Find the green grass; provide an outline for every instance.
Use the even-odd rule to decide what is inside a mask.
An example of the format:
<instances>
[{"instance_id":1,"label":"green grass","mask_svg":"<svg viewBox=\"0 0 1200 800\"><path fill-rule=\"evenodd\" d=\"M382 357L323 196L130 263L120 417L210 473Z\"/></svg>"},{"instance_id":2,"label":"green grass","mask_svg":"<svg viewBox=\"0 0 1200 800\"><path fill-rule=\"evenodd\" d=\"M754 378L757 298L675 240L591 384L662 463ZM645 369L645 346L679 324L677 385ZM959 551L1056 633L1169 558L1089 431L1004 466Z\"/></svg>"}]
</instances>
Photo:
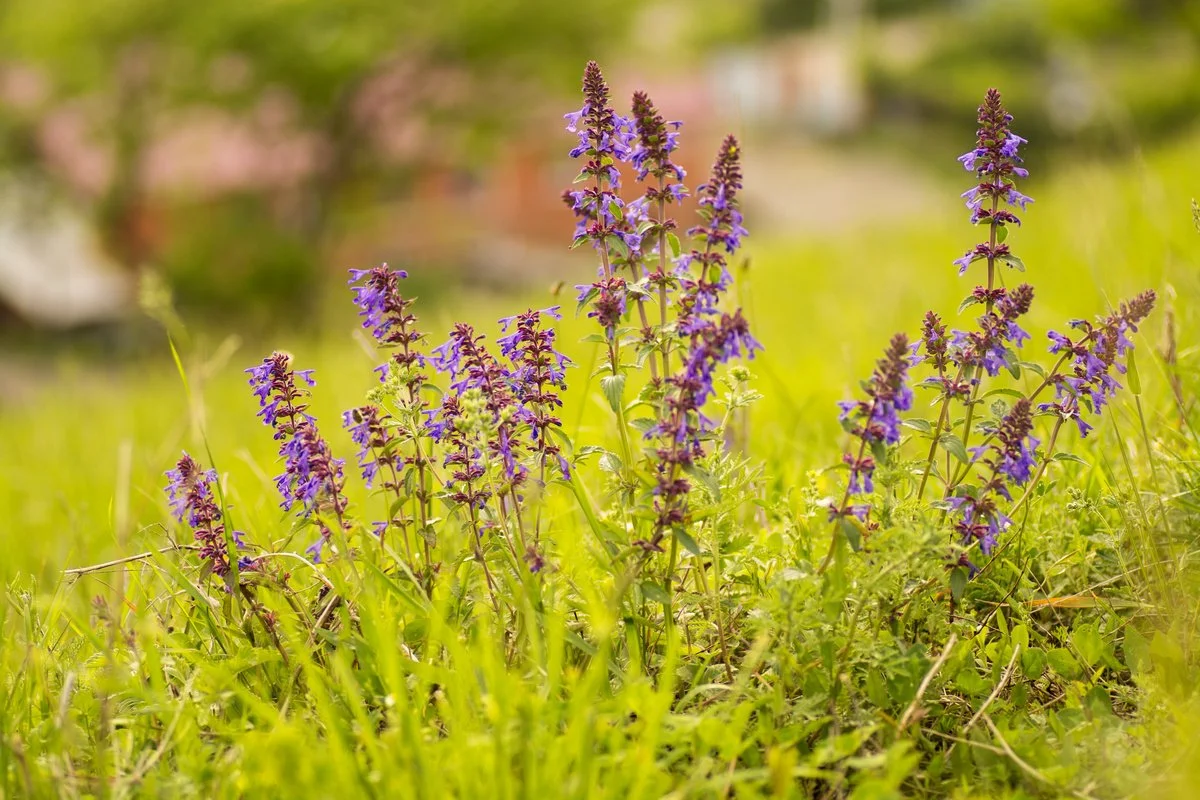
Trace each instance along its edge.
<instances>
[{"instance_id":1,"label":"green grass","mask_svg":"<svg viewBox=\"0 0 1200 800\"><path fill-rule=\"evenodd\" d=\"M1123 394L1086 446L1063 442L1087 463L1056 462L1005 552L950 613L938 516L903 502L885 504L886 522L866 553L841 552L834 571L815 574L831 534L817 500L840 493L842 436L832 404L853 393L895 330L915 332L927 307L952 312L968 286L949 263L975 241L953 189L922 225L889 226L887 192L862 200L880 207L880 224L853 236L811 241L753 241L753 262L739 288L766 353L751 365L765 398L750 411L751 467L719 462L728 486L694 531L702 554L678 589L678 627L666 625L653 602L613 604L620 577L568 490L557 486L548 497L553 567L539 591L508 620L487 612L469 562L451 559L441 588L428 601L388 569L384 556L365 558L359 583L331 565L324 573L343 602L331 631L311 632L277 592L258 595L278 620L283 657L243 606L200 577L189 554L174 552L65 580L61 571L164 547L188 533L169 522L161 477L184 448L219 468L235 525L264 548L301 551L309 540L276 505L274 443L259 422L241 370L276 346L318 372L313 409L340 455L354 447L331 423L371 389L378 355L362 344L349 313L334 312L324 338L283 333L262 348L201 336L180 346L191 400L169 354L109 373L101 363L67 363L28 401L0 408L0 519L4 519L6 602L0 606L0 796L313 796L318 797L777 796L1180 796L1199 775L1195 688L1200 455L1195 408L1182 420L1159 355L1168 304L1173 308L1184 399L1196 399L1200 293L1200 242L1188 206L1200 182L1195 136L1129 165L1082 165L1026 191L1038 199L1011 241L1038 292L1028 327L1038 348L1046 331L1151 286L1165 299L1138 338L1141 395ZM571 345L576 362L563 422L577 445L613 443L608 407L586 378L592 345ZM495 319L528 301L465 295L417 313L436 343L454 318ZM296 596L313 599L319 581L310 566L288 561ZM606 487L585 472L602 530L620 514L605 505ZM590 331L588 320L567 320L561 338L572 343ZM358 491L350 500L368 516L383 503ZM648 620L659 633L648 644L633 633ZM439 544L465 553L464 537ZM880 482L900 485L898 469Z\"/></svg>"}]
</instances>

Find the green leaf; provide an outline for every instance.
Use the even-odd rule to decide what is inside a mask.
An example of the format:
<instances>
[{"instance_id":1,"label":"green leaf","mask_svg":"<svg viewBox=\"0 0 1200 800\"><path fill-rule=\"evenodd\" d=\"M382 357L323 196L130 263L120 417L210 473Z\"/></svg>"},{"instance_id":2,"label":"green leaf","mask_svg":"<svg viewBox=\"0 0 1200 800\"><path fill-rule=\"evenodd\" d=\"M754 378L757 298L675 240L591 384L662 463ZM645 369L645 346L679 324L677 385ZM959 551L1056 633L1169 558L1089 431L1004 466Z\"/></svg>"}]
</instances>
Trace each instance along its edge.
<instances>
[{"instance_id":1,"label":"green leaf","mask_svg":"<svg viewBox=\"0 0 1200 800\"><path fill-rule=\"evenodd\" d=\"M721 489L720 484L716 477L710 472L694 464L685 467L685 472L700 483L716 501L720 501L721 497Z\"/></svg>"},{"instance_id":2,"label":"green leaf","mask_svg":"<svg viewBox=\"0 0 1200 800\"><path fill-rule=\"evenodd\" d=\"M1150 646L1148 641L1134 626L1130 625L1125 628L1123 646L1124 664L1134 673L1142 673L1150 669L1152 665L1150 654Z\"/></svg>"},{"instance_id":3,"label":"green leaf","mask_svg":"<svg viewBox=\"0 0 1200 800\"><path fill-rule=\"evenodd\" d=\"M861 547L862 532L857 519L851 516L844 516L838 518L838 527L854 551L859 551Z\"/></svg>"},{"instance_id":4,"label":"green leaf","mask_svg":"<svg viewBox=\"0 0 1200 800\"><path fill-rule=\"evenodd\" d=\"M961 313L972 305L979 304L980 300L973 295L969 295L963 299L958 308L958 313Z\"/></svg>"},{"instance_id":5,"label":"green leaf","mask_svg":"<svg viewBox=\"0 0 1200 800\"><path fill-rule=\"evenodd\" d=\"M1033 362L1025 361L1019 361L1018 363L1021 367L1034 373L1043 379L1047 377L1045 370L1039 365Z\"/></svg>"},{"instance_id":6,"label":"green leaf","mask_svg":"<svg viewBox=\"0 0 1200 800\"><path fill-rule=\"evenodd\" d=\"M661 585L650 581L644 581L639 584L643 594L648 601L666 604L670 601L667 593Z\"/></svg>"},{"instance_id":7,"label":"green leaf","mask_svg":"<svg viewBox=\"0 0 1200 800\"><path fill-rule=\"evenodd\" d=\"M1089 463L1078 456L1067 452L1060 452L1055 454L1052 458L1053 461L1064 462L1072 462L1091 467Z\"/></svg>"},{"instance_id":8,"label":"green leaf","mask_svg":"<svg viewBox=\"0 0 1200 800\"><path fill-rule=\"evenodd\" d=\"M1034 680L1040 677L1045 671L1047 664L1047 656L1045 652L1042 648L1034 647L1022 651L1020 658L1022 670L1027 679Z\"/></svg>"},{"instance_id":9,"label":"green leaf","mask_svg":"<svg viewBox=\"0 0 1200 800\"><path fill-rule=\"evenodd\" d=\"M1022 260L1017 256L1009 254L1009 255L1000 256L998 260L1021 272L1025 272L1026 268Z\"/></svg>"},{"instance_id":10,"label":"green leaf","mask_svg":"<svg viewBox=\"0 0 1200 800\"><path fill-rule=\"evenodd\" d=\"M1070 638L1073 646L1086 665L1090 667L1099 663L1105 654L1106 645L1095 624L1089 623L1077 626Z\"/></svg>"},{"instance_id":11,"label":"green leaf","mask_svg":"<svg viewBox=\"0 0 1200 800\"><path fill-rule=\"evenodd\" d=\"M680 527L676 527L672 529L672 533L679 542L688 552L697 557L701 556L701 550L699 546L692 536L684 529Z\"/></svg>"},{"instance_id":12,"label":"green leaf","mask_svg":"<svg viewBox=\"0 0 1200 800\"><path fill-rule=\"evenodd\" d=\"M671 250L673 258L679 258L681 251L680 241L677 235L669 232L666 236L667 243Z\"/></svg>"},{"instance_id":13,"label":"green leaf","mask_svg":"<svg viewBox=\"0 0 1200 800\"><path fill-rule=\"evenodd\" d=\"M998 244L1003 242L1007 239L1008 229L1006 225L996 225L996 241Z\"/></svg>"},{"instance_id":14,"label":"green leaf","mask_svg":"<svg viewBox=\"0 0 1200 800\"><path fill-rule=\"evenodd\" d=\"M1022 399L1026 396L1021 392L1015 389L1009 388L995 388L985 393L982 397L985 398L995 395L1002 395L1012 397L1018 399Z\"/></svg>"},{"instance_id":15,"label":"green leaf","mask_svg":"<svg viewBox=\"0 0 1200 800\"><path fill-rule=\"evenodd\" d=\"M1127 351L1126 360L1126 374L1130 390L1133 395L1137 396L1141 396L1141 386L1139 373L1136 365L1135 352L1134 348Z\"/></svg>"},{"instance_id":16,"label":"green leaf","mask_svg":"<svg viewBox=\"0 0 1200 800\"><path fill-rule=\"evenodd\" d=\"M962 440L956 435L947 433L942 435L939 442L944 450L952 455L964 464L969 462L969 456Z\"/></svg>"},{"instance_id":17,"label":"green leaf","mask_svg":"<svg viewBox=\"0 0 1200 800\"><path fill-rule=\"evenodd\" d=\"M910 428L927 434L932 432L933 428L933 424L928 420L921 418L912 418L901 421L902 426Z\"/></svg>"},{"instance_id":18,"label":"green leaf","mask_svg":"<svg viewBox=\"0 0 1200 800\"><path fill-rule=\"evenodd\" d=\"M968 580L968 573L966 568L960 566L954 568L950 574L950 584L952 597L955 602L958 602L964 594Z\"/></svg>"},{"instance_id":19,"label":"green leaf","mask_svg":"<svg viewBox=\"0 0 1200 800\"><path fill-rule=\"evenodd\" d=\"M624 240L619 236L614 234L605 237L604 240L611 253L612 252L618 257L623 258L627 258L630 254L628 247Z\"/></svg>"},{"instance_id":20,"label":"green leaf","mask_svg":"<svg viewBox=\"0 0 1200 800\"><path fill-rule=\"evenodd\" d=\"M1074 680L1082 674L1082 670L1078 662L1070 651L1065 648L1053 648L1046 653L1047 662L1052 670L1065 679Z\"/></svg>"},{"instance_id":21,"label":"green leaf","mask_svg":"<svg viewBox=\"0 0 1200 800\"><path fill-rule=\"evenodd\" d=\"M1024 650L1028 649L1029 639L1029 632L1027 627L1022 624L1018 624L1013 627L1011 635L1011 640L1013 644L1019 646Z\"/></svg>"},{"instance_id":22,"label":"green leaf","mask_svg":"<svg viewBox=\"0 0 1200 800\"><path fill-rule=\"evenodd\" d=\"M600 380L602 391L611 408L614 412L618 412L622 405L622 400L626 379L624 374L610 375Z\"/></svg>"},{"instance_id":23,"label":"green leaf","mask_svg":"<svg viewBox=\"0 0 1200 800\"><path fill-rule=\"evenodd\" d=\"M583 310L599 293L600 290L597 287L593 286L579 298L577 306L576 314Z\"/></svg>"},{"instance_id":24,"label":"green leaf","mask_svg":"<svg viewBox=\"0 0 1200 800\"><path fill-rule=\"evenodd\" d=\"M600 457L598 465L601 470L615 474L620 474L623 467L623 462L617 455L606 450Z\"/></svg>"},{"instance_id":25,"label":"green leaf","mask_svg":"<svg viewBox=\"0 0 1200 800\"><path fill-rule=\"evenodd\" d=\"M1014 379L1019 379L1021 375L1021 367L1019 362L1015 359L1014 354L1011 349L1006 349L1004 357L1007 369Z\"/></svg>"},{"instance_id":26,"label":"green leaf","mask_svg":"<svg viewBox=\"0 0 1200 800\"><path fill-rule=\"evenodd\" d=\"M647 417L637 417L629 420L629 425L644 434L646 433L657 424L657 420L655 418Z\"/></svg>"},{"instance_id":27,"label":"green leaf","mask_svg":"<svg viewBox=\"0 0 1200 800\"><path fill-rule=\"evenodd\" d=\"M617 222L623 220L623 212L621 206L615 201L610 201L608 208L610 213Z\"/></svg>"}]
</instances>

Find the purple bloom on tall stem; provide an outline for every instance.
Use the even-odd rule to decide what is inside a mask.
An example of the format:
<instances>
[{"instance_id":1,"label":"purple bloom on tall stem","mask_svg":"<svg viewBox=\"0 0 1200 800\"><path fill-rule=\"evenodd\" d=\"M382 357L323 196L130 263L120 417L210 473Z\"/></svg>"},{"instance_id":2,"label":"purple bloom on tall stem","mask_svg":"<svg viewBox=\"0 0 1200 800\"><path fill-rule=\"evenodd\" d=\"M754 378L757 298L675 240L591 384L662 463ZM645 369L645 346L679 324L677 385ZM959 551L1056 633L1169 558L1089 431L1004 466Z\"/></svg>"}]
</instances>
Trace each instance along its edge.
<instances>
[{"instance_id":1,"label":"purple bloom on tall stem","mask_svg":"<svg viewBox=\"0 0 1200 800\"><path fill-rule=\"evenodd\" d=\"M174 468L165 473L169 481L166 490L169 498L173 516L180 521L185 521L193 529L195 541L200 544L199 557L210 562L214 573L222 577L229 573L231 566L229 561L222 513L215 500L212 487L217 478L215 469L203 470L191 456L184 452ZM247 559L240 566L251 567L251 562ZM234 533L235 542L240 536Z\"/></svg>"},{"instance_id":2,"label":"purple bloom on tall stem","mask_svg":"<svg viewBox=\"0 0 1200 800\"><path fill-rule=\"evenodd\" d=\"M995 433L994 441L989 448L980 448L977 457L992 468L991 474L977 490L949 497L947 501L958 518L954 524L962 545L966 548L977 542L984 555L991 555L998 537L1011 523L1011 519L999 510L996 498L1001 497L1009 501L1013 499L1009 486L1023 486L1031 480L1036 466L1035 451L1039 441L1031 435L1033 425L1032 406L1028 398L1019 399L1001 421ZM974 565L965 560L965 553L961 563L974 569Z\"/></svg>"},{"instance_id":3,"label":"purple bloom on tall stem","mask_svg":"<svg viewBox=\"0 0 1200 800\"><path fill-rule=\"evenodd\" d=\"M251 376L249 382L260 405L259 415L267 426L275 429L275 439L282 439L292 435L301 421L313 419L306 413L307 405L305 400L309 395L308 390L297 385L295 378L299 377L309 386L315 386L312 370L292 370L291 357L285 353L275 352L260 364L244 371Z\"/></svg>"},{"instance_id":4,"label":"purple bloom on tall stem","mask_svg":"<svg viewBox=\"0 0 1200 800\"><path fill-rule=\"evenodd\" d=\"M590 239L597 248L603 247L606 237L619 233L619 221L614 209L619 211L623 204L616 192L620 185L620 175L616 164L631 159L634 134L632 121L615 113L609 104L609 89L596 62L586 64L583 81L584 106L578 111L565 115L568 131L577 134L577 145L569 152L572 158L587 157L580 174L582 182L592 181L586 188L572 191L564 195L582 223L575 234L575 245Z\"/></svg>"},{"instance_id":5,"label":"purple bloom on tall stem","mask_svg":"<svg viewBox=\"0 0 1200 800\"><path fill-rule=\"evenodd\" d=\"M255 367L246 370L251 376L250 383L261 407L259 414L267 425L275 430L274 439L282 441L279 453L285 460L285 470L274 480L282 498L281 507L288 511L299 502L305 519L315 512L330 511L344 528L346 503L343 491L342 459L332 458L328 445L318 432L315 419L306 412L308 391L296 385L295 377L299 376L310 386L316 385L311 370L293 370L290 355L276 352ZM332 535L323 520L317 519L322 531L321 544Z\"/></svg>"},{"instance_id":6,"label":"purple bloom on tall stem","mask_svg":"<svg viewBox=\"0 0 1200 800\"><path fill-rule=\"evenodd\" d=\"M553 328L543 326L542 318L562 319L558 306L543 310L533 310L501 320L502 329L507 332L512 326L513 332L497 340L502 354L512 362L513 368L510 377L513 391L524 412L522 416L529 424L533 450L537 455L540 480L544 482L547 465L557 466L564 478L569 477L569 466L549 434L551 429L561 427L561 420L554 414L563 404L557 392L566 388L565 369L571 363L568 358L554 349L555 332Z\"/></svg>"},{"instance_id":7,"label":"purple bloom on tall stem","mask_svg":"<svg viewBox=\"0 0 1200 800\"><path fill-rule=\"evenodd\" d=\"M486 473L481 452L475 443L469 438L460 422L463 416L458 394L447 393L443 398L442 405L436 417L435 438L445 446L447 454L444 463L450 470L446 485L450 500L467 508L474 532L479 535L483 532L477 512L484 507L492 494L483 479Z\"/></svg>"},{"instance_id":8,"label":"purple bloom on tall stem","mask_svg":"<svg viewBox=\"0 0 1200 800\"><path fill-rule=\"evenodd\" d=\"M371 489L381 469L387 469L382 488L393 491L400 491L400 477L408 460L398 451L397 424L389 414L373 404L368 404L343 413L343 427L349 431L352 441L360 447L357 458L365 485Z\"/></svg>"},{"instance_id":9,"label":"purple bloom on tall stem","mask_svg":"<svg viewBox=\"0 0 1200 800\"><path fill-rule=\"evenodd\" d=\"M979 330L971 332L955 331L950 344L950 357L954 362L966 367L978 367L991 376L997 376L1001 369L1012 367L1015 362L1011 348L1019 348L1030 337L1017 323L1018 319L1029 311L1033 298L1033 288L1027 284L1022 284L1010 291L1003 288L988 290L983 287L976 287L975 296L981 302L986 302L989 310L979 319Z\"/></svg>"},{"instance_id":10,"label":"purple bloom on tall stem","mask_svg":"<svg viewBox=\"0 0 1200 800\"><path fill-rule=\"evenodd\" d=\"M829 520L845 530L853 517L868 525L870 506L866 504L851 504L851 496L874 492L874 473L877 465L874 455L882 455L884 446L898 443L900 438L900 412L910 410L914 395L908 384L908 370L916 358L905 334L894 335L871 376L864 384L867 400L847 400L838 403L839 419L845 428L858 442L858 447L843 455L843 461L850 469L850 477L840 504L830 505ZM821 566L822 572L833 558L838 540L836 531L830 549ZM940 332L944 338L944 326Z\"/></svg>"},{"instance_id":11,"label":"purple bloom on tall stem","mask_svg":"<svg viewBox=\"0 0 1200 800\"><path fill-rule=\"evenodd\" d=\"M702 224L688 231L704 243L704 249L694 249L680 259L677 270L680 287L678 327L682 334L691 335L704 325L704 317L716 314L721 294L727 289L731 281L726 257L737 249L746 233L738 206L738 193L742 186L739 143L731 134L723 141L708 181L699 187L698 192Z\"/></svg>"},{"instance_id":12,"label":"purple bloom on tall stem","mask_svg":"<svg viewBox=\"0 0 1200 800\"><path fill-rule=\"evenodd\" d=\"M514 487L524 481L526 471L518 464L521 445L513 436L513 430L519 419L520 408L511 388L512 376L488 350L483 344L484 337L476 334L472 325L458 322L452 330L449 340L435 350L434 367L449 374L453 391L459 395L475 388L482 393L493 427L488 445L489 452L497 457L503 466L505 475Z\"/></svg>"},{"instance_id":13,"label":"purple bloom on tall stem","mask_svg":"<svg viewBox=\"0 0 1200 800\"><path fill-rule=\"evenodd\" d=\"M724 314L718 322L706 321L705 326L693 334L683 370L667 379L667 391L663 401L663 417L647 432L646 437L657 437L657 482L654 490L656 519L654 536L649 540L635 543L647 550L660 550L659 544L668 530L684 523L687 518L687 496L692 485L683 475L704 453L702 437L712 427L702 413L702 407L713 392L712 377L717 366L734 358L751 358L763 347L750 334L748 325L740 309L731 314Z\"/></svg>"},{"instance_id":14,"label":"purple bloom on tall stem","mask_svg":"<svg viewBox=\"0 0 1200 800\"><path fill-rule=\"evenodd\" d=\"M1133 345L1127 334L1137 332L1137 327L1151 312L1156 301L1155 291L1148 290L1121 304L1118 309L1093 324L1084 320L1073 320L1070 327L1082 333L1076 340L1052 330L1048 335L1051 341L1050 352L1071 359L1071 374L1055 374L1054 379L1056 402L1040 404L1039 409L1059 414L1063 419L1074 419L1083 437L1089 433L1092 427L1082 420L1079 399L1083 400L1093 413L1099 413L1121 386L1112 373L1124 373L1126 368L1120 360Z\"/></svg>"},{"instance_id":15,"label":"purple bloom on tall stem","mask_svg":"<svg viewBox=\"0 0 1200 800\"><path fill-rule=\"evenodd\" d=\"M996 261L1011 259L1011 252L998 233L999 229L1011 224L1020 225L1020 220L1007 206L1024 210L1032 200L1016 189L1014 179L1027 177L1028 173L1022 166L1017 149L1027 141L1008 129L1013 117L1004 109L999 90L989 89L979 110L976 148L958 158L965 169L978 175L979 183L962 194L974 224L989 223L991 230L990 241L978 244L955 262L961 275L975 260L986 260L991 271Z\"/></svg>"},{"instance_id":16,"label":"purple bloom on tall stem","mask_svg":"<svg viewBox=\"0 0 1200 800\"><path fill-rule=\"evenodd\" d=\"M912 388L907 384L910 359L908 352L908 337L901 333L896 333L883 356L875 365L875 371L866 383L866 399L859 401L843 401L838 404L841 411L840 418L851 434L868 446L879 444L892 445L900 442L900 411L906 411L912 408Z\"/></svg>"}]
</instances>

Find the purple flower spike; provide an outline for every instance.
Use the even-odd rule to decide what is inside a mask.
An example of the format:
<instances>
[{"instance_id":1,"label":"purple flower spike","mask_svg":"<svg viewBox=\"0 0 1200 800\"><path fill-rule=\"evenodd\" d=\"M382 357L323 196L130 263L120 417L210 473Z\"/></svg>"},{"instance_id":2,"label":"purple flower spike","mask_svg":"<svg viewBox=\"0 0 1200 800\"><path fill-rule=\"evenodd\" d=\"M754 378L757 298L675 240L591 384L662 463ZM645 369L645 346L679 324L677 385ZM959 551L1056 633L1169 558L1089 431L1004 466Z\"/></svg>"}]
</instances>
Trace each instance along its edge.
<instances>
[{"instance_id":1,"label":"purple flower spike","mask_svg":"<svg viewBox=\"0 0 1200 800\"><path fill-rule=\"evenodd\" d=\"M221 511L215 501L211 486L217 479L215 469L203 470L191 456L184 452L174 468L166 472L169 482L166 488L173 515L180 521L186 520L189 526L193 529L195 541L200 544L199 557L211 563L213 574L223 577L231 570L228 556L224 522ZM239 539L239 534L234 533L235 542Z\"/></svg>"},{"instance_id":2,"label":"purple flower spike","mask_svg":"<svg viewBox=\"0 0 1200 800\"><path fill-rule=\"evenodd\" d=\"M563 197L579 217L575 245L591 239L594 246L601 247L608 236L620 233L620 223L610 209L623 206L616 192L620 185L620 176L617 164L631 160L634 135L633 121L616 114L609 104L609 89L596 62L592 61L586 65L583 80L584 104L580 110L565 115L567 131L577 135L577 145L569 151L572 158L586 158L580 176L589 182L587 188L567 192Z\"/></svg>"},{"instance_id":3,"label":"purple flower spike","mask_svg":"<svg viewBox=\"0 0 1200 800\"><path fill-rule=\"evenodd\" d=\"M297 386L295 379L297 375L309 386L315 386L312 370L293 371L291 367L291 357L285 353L275 352L260 364L244 371L251 376L249 382L260 405L259 415L267 426L275 428L275 439L283 439L293 435L301 421L313 419L306 412L308 391Z\"/></svg>"},{"instance_id":4,"label":"purple flower spike","mask_svg":"<svg viewBox=\"0 0 1200 800\"><path fill-rule=\"evenodd\" d=\"M1099 413L1121 386L1112 373L1124 373L1125 367L1120 360L1133 345L1128 337L1151 312L1156 301L1156 294L1150 289L1121 304L1117 310L1093 323L1083 320L1073 320L1069 326L1082 334L1075 340L1052 330L1048 335L1051 341L1050 352L1071 357L1071 373L1058 375L1055 382L1056 402L1038 406L1042 410L1059 414L1063 419L1074 419L1082 435L1086 436L1092 427L1081 419L1080 399L1095 413Z\"/></svg>"},{"instance_id":5,"label":"purple flower spike","mask_svg":"<svg viewBox=\"0 0 1200 800\"><path fill-rule=\"evenodd\" d=\"M1012 258L1009 249L996 234L997 229L1009 225L1020 225L1020 220L1009 208L1024 210L1033 200L1016 189L1014 179L1027 177L1028 173L1021 165L1022 160L1018 155L1019 146L1027 141L1008 130L1013 117L1004 108L999 91L990 88L979 110L976 148L957 158L966 170L976 173L980 183L962 194L971 213L970 219L973 224L988 223L992 229L990 241L978 245L953 263L958 266L961 276L975 260L986 260L990 268L996 261Z\"/></svg>"}]
</instances>

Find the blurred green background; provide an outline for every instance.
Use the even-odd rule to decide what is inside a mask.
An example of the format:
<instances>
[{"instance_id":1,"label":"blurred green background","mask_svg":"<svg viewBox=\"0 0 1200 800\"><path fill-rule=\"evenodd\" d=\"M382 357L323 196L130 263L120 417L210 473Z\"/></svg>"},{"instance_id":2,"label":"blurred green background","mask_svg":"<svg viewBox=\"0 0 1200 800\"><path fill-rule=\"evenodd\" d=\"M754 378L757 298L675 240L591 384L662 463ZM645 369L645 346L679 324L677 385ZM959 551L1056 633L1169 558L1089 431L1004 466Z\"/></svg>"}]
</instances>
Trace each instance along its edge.
<instances>
[{"instance_id":1,"label":"blurred green background","mask_svg":"<svg viewBox=\"0 0 1200 800\"><path fill-rule=\"evenodd\" d=\"M790 0L561 3L555 0L169 2L165 0L8 0L0 6L0 498L7 529L25 540L5 556L0 573L52 576L64 566L114 554L110 504L121 443L132 444L136 518L145 528L138 546L156 540L165 505L156 488L181 447L200 448L202 431L246 504L268 504L272 442L259 428L240 370L277 346L318 371L317 411L326 420L362 400L377 359L356 329L344 272L385 261L410 270L423 327L437 344L456 317L485 323L529 304L549 305L552 284L586 282L594 269L585 253L567 251L572 224L558 197L574 176L560 115L579 106L578 81L586 59L601 60L619 106L637 88L647 88L668 119L685 119L682 162L698 185L722 133L734 131L744 140L749 261L738 290L768 351L754 366L767 399L753 421L758 452L799 473L832 462L838 430L831 403L851 390L893 330L915 331L925 308L953 309L969 288L950 263L976 241L958 195L971 181L953 159L973 144L975 108L987 87L1001 87L1024 137L1034 204L1011 241L1039 292L1031 324L1035 336L1150 285L1169 298L1181 373L1193 382L1200 275L1190 201L1200 186L1200 3L1163 0ZM187 332L179 342L193 397L184 392L160 325L138 310L139 286L173 298ZM604 420L585 401L569 411L587 438L604 437ZM1167 314L1159 312L1144 332L1151 348L1165 347ZM577 341L588 325L567 319L562 338ZM586 368L592 351L572 343L567 350Z\"/></svg>"}]
</instances>

